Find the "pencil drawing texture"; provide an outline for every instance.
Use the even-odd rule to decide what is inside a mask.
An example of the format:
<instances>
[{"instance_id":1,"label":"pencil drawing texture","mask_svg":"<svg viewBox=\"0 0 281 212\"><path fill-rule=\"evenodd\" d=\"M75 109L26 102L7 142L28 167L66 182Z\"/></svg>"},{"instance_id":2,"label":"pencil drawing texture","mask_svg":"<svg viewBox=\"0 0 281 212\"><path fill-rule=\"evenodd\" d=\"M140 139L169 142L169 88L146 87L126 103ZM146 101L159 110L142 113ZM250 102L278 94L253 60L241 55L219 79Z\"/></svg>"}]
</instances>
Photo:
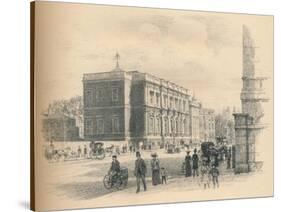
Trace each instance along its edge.
<instances>
[{"instance_id":1,"label":"pencil drawing texture","mask_svg":"<svg viewBox=\"0 0 281 212\"><path fill-rule=\"evenodd\" d=\"M256 47L253 39L250 34L248 27L244 25L243 28L243 74L242 78L243 82L243 87L241 93L242 113L238 113L234 114L235 118L235 133L236 141L235 146L237 151L236 156L235 172L239 173L252 171L256 169L260 169L262 165L262 161L259 161L259 154L262 152L258 152L256 148L256 142L258 142L260 134L265 127L265 123L263 123L263 119L264 113L262 104L268 100L263 87L263 82L268 78L264 77L257 77L255 74L255 51Z\"/></svg>"},{"instance_id":2,"label":"pencil drawing texture","mask_svg":"<svg viewBox=\"0 0 281 212\"><path fill-rule=\"evenodd\" d=\"M273 103L273 63L272 16L264 16L138 8L39 2L37 16L38 30L36 42L38 47L37 66L38 71L36 129L37 134L36 149L37 184L38 208L45 209L83 208L183 202L190 201L271 196L273 191ZM57 20L51 22L50 16Z\"/></svg>"}]
</instances>

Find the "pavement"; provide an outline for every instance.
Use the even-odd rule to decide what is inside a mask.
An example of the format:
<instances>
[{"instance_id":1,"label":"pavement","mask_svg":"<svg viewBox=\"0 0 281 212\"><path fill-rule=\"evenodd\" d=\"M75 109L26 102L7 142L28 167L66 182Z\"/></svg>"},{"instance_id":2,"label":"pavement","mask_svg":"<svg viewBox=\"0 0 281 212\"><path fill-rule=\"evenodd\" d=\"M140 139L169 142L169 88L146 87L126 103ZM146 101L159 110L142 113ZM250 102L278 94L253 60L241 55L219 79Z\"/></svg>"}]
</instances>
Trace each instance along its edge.
<instances>
[{"instance_id":1,"label":"pavement","mask_svg":"<svg viewBox=\"0 0 281 212\"><path fill-rule=\"evenodd\" d=\"M150 199L156 202L158 197L162 199L163 195L169 197L171 193L178 194L182 192L186 195L189 193L199 192L205 192L204 186L200 184L200 177L191 177L185 178L181 171L181 166L185 156L184 152L173 154L168 154L163 151L157 152L160 160L160 165L165 167L168 171L168 183L164 185L153 186L151 182L151 175L150 166L151 152L147 151L148 152L142 152L142 156L146 162L148 170L146 179L147 179L148 190L145 192L142 191L138 194L136 194L136 180L133 175L135 156L134 152L133 154L127 153L117 157L122 166L127 167L129 172L129 179L127 187L123 190L111 189L108 190L103 187L103 178L110 166L111 158L107 156L104 160L82 159L73 161L59 162L55 162L46 164L46 168L49 172L44 185L47 196L52 199L73 202L83 201L85 203L93 204L93 200L100 203L108 201L109 199L118 202L128 202L128 195L134 195L132 205L137 201L141 201L140 197ZM226 170L225 163L220 166L221 177L219 177L220 183L220 188L213 189L212 186L207 190L212 190L216 191L231 186L235 180L235 182L244 182L248 180L250 175L249 174L239 175L234 175L232 170ZM176 200L180 200L178 197Z\"/></svg>"}]
</instances>

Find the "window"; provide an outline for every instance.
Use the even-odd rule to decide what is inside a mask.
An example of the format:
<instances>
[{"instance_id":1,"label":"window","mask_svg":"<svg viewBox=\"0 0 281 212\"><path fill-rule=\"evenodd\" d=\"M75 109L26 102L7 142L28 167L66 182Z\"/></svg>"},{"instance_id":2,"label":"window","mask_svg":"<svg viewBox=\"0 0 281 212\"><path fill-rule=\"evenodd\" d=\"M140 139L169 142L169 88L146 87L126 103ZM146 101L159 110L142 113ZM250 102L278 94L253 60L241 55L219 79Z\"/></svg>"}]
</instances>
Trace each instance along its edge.
<instances>
[{"instance_id":1,"label":"window","mask_svg":"<svg viewBox=\"0 0 281 212\"><path fill-rule=\"evenodd\" d=\"M175 120L175 131L174 129L175 133L177 133L179 132L179 129L178 120Z\"/></svg>"},{"instance_id":2,"label":"window","mask_svg":"<svg viewBox=\"0 0 281 212\"><path fill-rule=\"evenodd\" d=\"M173 133L174 132L174 128L173 121L174 120L170 119L170 133Z\"/></svg>"},{"instance_id":3,"label":"window","mask_svg":"<svg viewBox=\"0 0 281 212\"><path fill-rule=\"evenodd\" d=\"M102 119L97 119L97 134L103 134L104 132L104 120Z\"/></svg>"},{"instance_id":4,"label":"window","mask_svg":"<svg viewBox=\"0 0 281 212\"><path fill-rule=\"evenodd\" d=\"M160 104L160 96L157 92L156 94L156 104L159 108Z\"/></svg>"},{"instance_id":5,"label":"window","mask_svg":"<svg viewBox=\"0 0 281 212\"><path fill-rule=\"evenodd\" d=\"M86 120L85 123L85 134L93 134L93 121L91 120Z\"/></svg>"},{"instance_id":6,"label":"window","mask_svg":"<svg viewBox=\"0 0 281 212\"><path fill-rule=\"evenodd\" d=\"M165 118L165 123L164 121L165 125L165 135L168 135L169 131L169 127L168 118Z\"/></svg>"},{"instance_id":7,"label":"window","mask_svg":"<svg viewBox=\"0 0 281 212\"><path fill-rule=\"evenodd\" d=\"M161 126L160 127L161 122L160 121L160 117L157 117L156 120L155 129L155 133L156 135L160 134Z\"/></svg>"},{"instance_id":8,"label":"window","mask_svg":"<svg viewBox=\"0 0 281 212\"><path fill-rule=\"evenodd\" d=\"M187 111L186 110L186 101L183 101L183 112Z\"/></svg>"},{"instance_id":9,"label":"window","mask_svg":"<svg viewBox=\"0 0 281 212\"><path fill-rule=\"evenodd\" d=\"M89 90L88 89L85 93L85 106L88 107L91 105L93 101L92 96L92 92Z\"/></svg>"},{"instance_id":10,"label":"window","mask_svg":"<svg viewBox=\"0 0 281 212\"><path fill-rule=\"evenodd\" d=\"M120 128L119 117L113 117L112 122L112 133L119 133L120 132Z\"/></svg>"},{"instance_id":11,"label":"window","mask_svg":"<svg viewBox=\"0 0 281 212\"><path fill-rule=\"evenodd\" d=\"M165 109L167 106L167 95L164 95L164 102L163 100L164 105L163 105Z\"/></svg>"},{"instance_id":12,"label":"window","mask_svg":"<svg viewBox=\"0 0 281 212\"><path fill-rule=\"evenodd\" d=\"M149 119L149 123L148 127L149 125L149 131L148 129L149 134L153 134L154 130L154 119L152 115Z\"/></svg>"},{"instance_id":13,"label":"window","mask_svg":"<svg viewBox=\"0 0 281 212\"><path fill-rule=\"evenodd\" d=\"M173 106L173 99L174 98L170 97L170 107L172 110Z\"/></svg>"},{"instance_id":14,"label":"window","mask_svg":"<svg viewBox=\"0 0 281 212\"><path fill-rule=\"evenodd\" d=\"M103 94L102 89L97 89L96 92L96 101L98 102L102 101L103 97Z\"/></svg>"},{"instance_id":15,"label":"window","mask_svg":"<svg viewBox=\"0 0 281 212\"><path fill-rule=\"evenodd\" d=\"M117 100L118 102L119 96L119 88L112 88L112 101L116 102Z\"/></svg>"},{"instance_id":16,"label":"window","mask_svg":"<svg viewBox=\"0 0 281 212\"><path fill-rule=\"evenodd\" d=\"M154 100L153 102L154 96L154 92L152 91L150 91L150 104L153 104Z\"/></svg>"}]
</instances>

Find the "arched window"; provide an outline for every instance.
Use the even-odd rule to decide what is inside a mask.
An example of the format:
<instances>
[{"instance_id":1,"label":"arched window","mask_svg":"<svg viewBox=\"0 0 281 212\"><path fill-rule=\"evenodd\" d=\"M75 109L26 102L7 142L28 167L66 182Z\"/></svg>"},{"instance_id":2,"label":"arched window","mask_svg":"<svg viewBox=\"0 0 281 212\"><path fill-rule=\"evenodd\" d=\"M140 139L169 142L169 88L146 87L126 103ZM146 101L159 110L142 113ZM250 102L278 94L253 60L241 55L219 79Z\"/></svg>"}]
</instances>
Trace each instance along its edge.
<instances>
[{"instance_id":1,"label":"arched window","mask_svg":"<svg viewBox=\"0 0 281 212\"><path fill-rule=\"evenodd\" d=\"M149 118L149 122L148 127L149 125L148 133L151 135L155 134L154 133L154 117L151 115Z\"/></svg>"}]
</instances>

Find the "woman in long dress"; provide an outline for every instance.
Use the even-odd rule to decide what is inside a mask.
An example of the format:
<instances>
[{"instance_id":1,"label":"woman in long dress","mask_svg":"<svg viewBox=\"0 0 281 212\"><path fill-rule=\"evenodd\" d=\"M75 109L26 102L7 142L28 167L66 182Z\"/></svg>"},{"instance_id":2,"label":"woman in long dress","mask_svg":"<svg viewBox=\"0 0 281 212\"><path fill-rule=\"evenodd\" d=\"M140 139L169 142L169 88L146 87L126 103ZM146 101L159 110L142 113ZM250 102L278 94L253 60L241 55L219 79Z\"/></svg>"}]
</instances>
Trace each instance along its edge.
<instances>
[{"instance_id":1,"label":"woman in long dress","mask_svg":"<svg viewBox=\"0 0 281 212\"><path fill-rule=\"evenodd\" d=\"M160 174L160 163L158 159L157 158L157 154L155 153L151 155L152 157L151 163L152 173L152 183L153 185L157 185L161 183Z\"/></svg>"},{"instance_id":2,"label":"woman in long dress","mask_svg":"<svg viewBox=\"0 0 281 212\"><path fill-rule=\"evenodd\" d=\"M191 156L188 154L191 152L187 151L187 154L185 158L185 177L190 177L192 173L191 166Z\"/></svg>"}]
</instances>

